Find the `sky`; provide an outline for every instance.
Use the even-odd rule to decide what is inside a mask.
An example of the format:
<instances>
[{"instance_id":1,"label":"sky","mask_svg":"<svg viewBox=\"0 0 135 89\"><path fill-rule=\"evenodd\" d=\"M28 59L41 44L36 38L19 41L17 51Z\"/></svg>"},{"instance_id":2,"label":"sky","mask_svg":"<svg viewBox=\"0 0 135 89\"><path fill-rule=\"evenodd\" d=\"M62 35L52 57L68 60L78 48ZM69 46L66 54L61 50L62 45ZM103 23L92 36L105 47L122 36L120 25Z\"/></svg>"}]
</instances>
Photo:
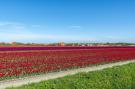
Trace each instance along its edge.
<instances>
[{"instance_id":1,"label":"sky","mask_svg":"<svg viewBox=\"0 0 135 89\"><path fill-rule=\"evenodd\" d=\"M20 42L29 42L40 43L61 42L135 42L135 0L0 0L0 42L11 42L15 41Z\"/></svg>"}]
</instances>

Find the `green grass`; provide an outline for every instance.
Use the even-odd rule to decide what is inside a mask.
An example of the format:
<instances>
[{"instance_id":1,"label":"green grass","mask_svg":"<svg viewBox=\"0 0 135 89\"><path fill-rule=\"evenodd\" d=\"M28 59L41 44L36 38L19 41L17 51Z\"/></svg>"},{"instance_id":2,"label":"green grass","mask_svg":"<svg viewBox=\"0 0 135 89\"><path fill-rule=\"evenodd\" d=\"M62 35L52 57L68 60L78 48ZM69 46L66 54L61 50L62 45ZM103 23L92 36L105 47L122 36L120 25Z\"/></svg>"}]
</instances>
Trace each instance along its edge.
<instances>
[{"instance_id":1,"label":"green grass","mask_svg":"<svg viewBox=\"0 0 135 89\"><path fill-rule=\"evenodd\" d=\"M15 88L6 88L9 89L135 89L135 63L131 63L131 64L124 65L119 67L117 67L106 69L99 71L92 72L86 73L79 73L74 75L68 76L61 78L54 79L46 81L43 81L39 83L34 83Z\"/></svg>"}]
</instances>

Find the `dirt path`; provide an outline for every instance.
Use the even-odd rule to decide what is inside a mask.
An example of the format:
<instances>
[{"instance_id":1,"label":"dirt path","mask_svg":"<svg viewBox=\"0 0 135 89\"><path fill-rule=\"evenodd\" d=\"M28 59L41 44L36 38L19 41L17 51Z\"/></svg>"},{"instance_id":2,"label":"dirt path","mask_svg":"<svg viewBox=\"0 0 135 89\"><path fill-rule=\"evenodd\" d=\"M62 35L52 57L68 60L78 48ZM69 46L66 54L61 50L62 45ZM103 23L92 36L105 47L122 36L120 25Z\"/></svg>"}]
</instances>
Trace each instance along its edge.
<instances>
[{"instance_id":1,"label":"dirt path","mask_svg":"<svg viewBox=\"0 0 135 89\"><path fill-rule=\"evenodd\" d=\"M57 72L45 74L33 76L23 78L8 80L0 81L0 89L5 89L6 87L10 87L15 86L15 87L30 83L31 83L35 82L33 83L39 82L43 80L55 79L56 78L63 77L67 75L71 75L75 74L79 72L88 72L92 71L101 70L106 68L110 68L114 66L118 66L127 64L135 62L135 60L129 60L131 61L126 61L114 63L112 63L101 65L89 67L82 68L76 69L72 69L70 70Z\"/></svg>"}]
</instances>

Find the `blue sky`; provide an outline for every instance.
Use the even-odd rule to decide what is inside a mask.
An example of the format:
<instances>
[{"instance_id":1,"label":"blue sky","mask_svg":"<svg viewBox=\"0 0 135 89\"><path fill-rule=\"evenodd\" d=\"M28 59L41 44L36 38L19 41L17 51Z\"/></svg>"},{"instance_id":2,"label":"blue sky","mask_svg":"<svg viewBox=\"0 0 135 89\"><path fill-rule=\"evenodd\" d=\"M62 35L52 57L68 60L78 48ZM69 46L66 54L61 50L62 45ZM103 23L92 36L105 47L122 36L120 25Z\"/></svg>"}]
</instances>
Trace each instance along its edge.
<instances>
[{"instance_id":1,"label":"blue sky","mask_svg":"<svg viewBox=\"0 0 135 89\"><path fill-rule=\"evenodd\" d=\"M42 43L47 42L47 43L52 42L57 42L61 41L68 42L135 42L135 0L0 0L0 41L5 42L17 41L22 42L38 42Z\"/></svg>"}]
</instances>

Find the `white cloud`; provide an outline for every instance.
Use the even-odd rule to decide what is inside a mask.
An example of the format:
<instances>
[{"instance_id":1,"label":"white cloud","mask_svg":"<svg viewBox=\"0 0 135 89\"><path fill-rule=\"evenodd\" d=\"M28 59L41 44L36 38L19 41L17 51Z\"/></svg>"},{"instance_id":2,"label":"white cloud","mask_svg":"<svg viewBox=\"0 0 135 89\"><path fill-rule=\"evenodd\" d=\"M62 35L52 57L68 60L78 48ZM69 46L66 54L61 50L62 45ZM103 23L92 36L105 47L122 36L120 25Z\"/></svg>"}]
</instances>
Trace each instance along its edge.
<instances>
[{"instance_id":1,"label":"white cloud","mask_svg":"<svg viewBox=\"0 0 135 89\"><path fill-rule=\"evenodd\" d=\"M69 28L74 29L80 29L82 27L78 25L72 25L74 26L69 26Z\"/></svg>"},{"instance_id":2,"label":"white cloud","mask_svg":"<svg viewBox=\"0 0 135 89\"><path fill-rule=\"evenodd\" d=\"M55 38L51 35L46 35L32 34L15 34L13 33L9 34L11 33L6 34L4 33L0 33L0 36L3 37L5 38L3 39L16 40L24 40L25 39L29 40L32 39L30 40L36 39L34 40L39 39L50 39Z\"/></svg>"},{"instance_id":3,"label":"white cloud","mask_svg":"<svg viewBox=\"0 0 135 89\"><path fill-rule=\"evenodd\" d=\"M0 22L0 26L4 26L9 25L14 23L8 22Z\"/></svg>"},{"instance_id":4,"label":"white cloud","mask_svg":"<svg viewBox=\"0 0 135 89\"><path fill-rule=\"evenodd\" d=\"M33 27L38 28L42 26L40 25L31 25L31 27Z\"/></svg>"},{"instance_id":5,"label":"white cloud","mask_svg":"<svg viewBox=\"0 0 135 89\"><path fill-rule=\"evenodd\" d=\"M17 33L24 32L28 31L26 26L23 24L10 22L0 22L0 32L11 33Z\"/></svg>"}]
</instances>

